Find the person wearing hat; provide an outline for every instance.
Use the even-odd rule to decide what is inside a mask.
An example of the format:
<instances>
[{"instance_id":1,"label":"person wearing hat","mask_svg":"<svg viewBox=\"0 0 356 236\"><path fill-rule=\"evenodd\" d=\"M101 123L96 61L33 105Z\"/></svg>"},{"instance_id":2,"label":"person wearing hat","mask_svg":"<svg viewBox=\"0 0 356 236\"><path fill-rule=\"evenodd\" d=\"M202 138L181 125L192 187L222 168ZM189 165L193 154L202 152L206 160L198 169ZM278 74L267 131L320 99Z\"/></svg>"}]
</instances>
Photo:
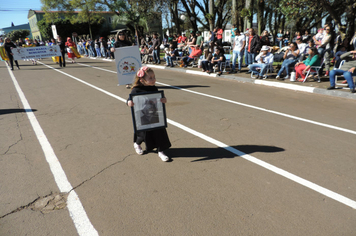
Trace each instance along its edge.
<instances>
[{"instance_id":1,"label":"person wearing hat","mask_svg":"<svg viewBox=\"0 0 356 236\"><path fill-rule=\"evenodd\" d=\"M250 65L249 66L250 71L254 74L258 74L257 79L262 79L266 71L268 65L269 66L272 62L273 64L273 54L269 52L269 47L265 45L261 48L261 52L256 56L256 59L257 63L254 63ZM260 71L257 71L257 68L260 68Z\"/></svg>"}]
</instances>

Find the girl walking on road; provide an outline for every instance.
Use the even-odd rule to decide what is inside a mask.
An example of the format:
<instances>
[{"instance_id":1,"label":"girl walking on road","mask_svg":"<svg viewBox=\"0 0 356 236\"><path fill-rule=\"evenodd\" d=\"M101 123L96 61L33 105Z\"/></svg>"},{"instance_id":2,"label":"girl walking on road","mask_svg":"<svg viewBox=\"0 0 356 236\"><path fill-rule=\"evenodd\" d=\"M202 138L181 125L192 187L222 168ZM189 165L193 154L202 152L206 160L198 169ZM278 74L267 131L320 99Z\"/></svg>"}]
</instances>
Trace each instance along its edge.
<instances>
[{"instance_id":1,"label":"girl walking on road","mask_svg":"<svg viewBox=\"0 0 356 236\"><path fill-rule=\"evenodd\" d=\"M145 142L146 146L146 150L147 152L151 151L155 148L157 148L158 154L162 161L166 162L169 161L169 157L165 155L163 151L164 151L171 147L171 144L167 133L165 128L161 128L163 129L159 129L148 131L139 131L134 134L134 147L137 154L143 155L143 151L141 147L142 142ZM156 80L155 75L152 69L147 67L141 67L136 76L132 89L131 94L134 94L148 92L154 92L159 91L155 85ZM128 99L126 104L131 107L135 105L132 100ZM161 98L162 104L167 102L167 98Z\"/></svg>"}]
</instances>

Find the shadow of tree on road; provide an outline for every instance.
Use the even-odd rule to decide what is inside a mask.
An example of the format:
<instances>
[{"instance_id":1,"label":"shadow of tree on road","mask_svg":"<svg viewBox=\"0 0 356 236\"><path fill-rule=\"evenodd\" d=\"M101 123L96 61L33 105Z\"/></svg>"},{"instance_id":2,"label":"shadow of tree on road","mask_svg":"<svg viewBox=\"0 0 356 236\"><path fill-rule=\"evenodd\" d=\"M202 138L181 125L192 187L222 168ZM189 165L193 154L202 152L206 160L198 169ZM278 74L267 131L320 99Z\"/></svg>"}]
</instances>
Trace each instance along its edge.
<instances>
[{"instance_id":1,"label":"shadow of tree on road","mask_svg":"<svg viewBox=\"0 0 356 236\"><path fill-rule=\"evenodd\" d=\"M215 148L171 148L164 152L170 157L173 158L201 158L196 160L191 161L194 162L212 160L227 158L234 158L239 155L237 155L219 147ZM231 146L231 147L240 151L246 154L250 154L258 152L270 153L277 152L281 152L286 150L279 147L272 146L256 145L238 145L236 146Z\"/></svg>"}]
</instances>

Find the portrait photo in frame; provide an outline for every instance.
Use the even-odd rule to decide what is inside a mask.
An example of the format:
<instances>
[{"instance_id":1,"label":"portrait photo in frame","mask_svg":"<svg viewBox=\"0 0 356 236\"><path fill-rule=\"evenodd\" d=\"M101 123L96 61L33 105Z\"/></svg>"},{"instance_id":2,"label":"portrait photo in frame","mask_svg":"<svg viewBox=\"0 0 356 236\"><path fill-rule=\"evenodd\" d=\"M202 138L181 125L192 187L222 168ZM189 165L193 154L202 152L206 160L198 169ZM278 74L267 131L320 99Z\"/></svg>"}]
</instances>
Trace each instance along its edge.
<instances>
[{"instance_id":1,"label":"portrait photo in frame","mask_svg":"<svg viewBox=\"0 0 356 236\"><path fill-rule=\"evenodd\" d=\"M164 96L164 91L158 91L156 92L141 93L135 94L130 94L130 100L135 104L131 108L133 124L135 132L140 131L145 131L163 128L167 127L165 104L160 101Z\"/></svg>"}]
</instances>

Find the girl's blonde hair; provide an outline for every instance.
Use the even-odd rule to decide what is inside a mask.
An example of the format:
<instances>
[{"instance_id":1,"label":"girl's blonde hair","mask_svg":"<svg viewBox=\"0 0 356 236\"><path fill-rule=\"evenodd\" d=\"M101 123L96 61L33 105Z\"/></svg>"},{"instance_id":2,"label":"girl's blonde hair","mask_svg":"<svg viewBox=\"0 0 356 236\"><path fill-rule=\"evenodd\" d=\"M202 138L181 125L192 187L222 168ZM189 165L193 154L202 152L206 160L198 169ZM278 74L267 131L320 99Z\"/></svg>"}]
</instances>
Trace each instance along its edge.
<instances>
[{"instance_id":1,"label":"girl's blonde hair","mask_svg":"<svg viewBox=\"0 0 356 236\"><path fill-rule=\"evenodd\" d=\"M151 68L147 68L147 70L143 71L144 73L145 74L141 77L138 76L136 72L136 75L132 88L133 89L134 87L143 86L145 85L139 80L143 79L145 80L144 78L146 74L151 72L154 73L154 72ZM141 67L139 71L143 68Z\"/></svg>"}]
</instances>

